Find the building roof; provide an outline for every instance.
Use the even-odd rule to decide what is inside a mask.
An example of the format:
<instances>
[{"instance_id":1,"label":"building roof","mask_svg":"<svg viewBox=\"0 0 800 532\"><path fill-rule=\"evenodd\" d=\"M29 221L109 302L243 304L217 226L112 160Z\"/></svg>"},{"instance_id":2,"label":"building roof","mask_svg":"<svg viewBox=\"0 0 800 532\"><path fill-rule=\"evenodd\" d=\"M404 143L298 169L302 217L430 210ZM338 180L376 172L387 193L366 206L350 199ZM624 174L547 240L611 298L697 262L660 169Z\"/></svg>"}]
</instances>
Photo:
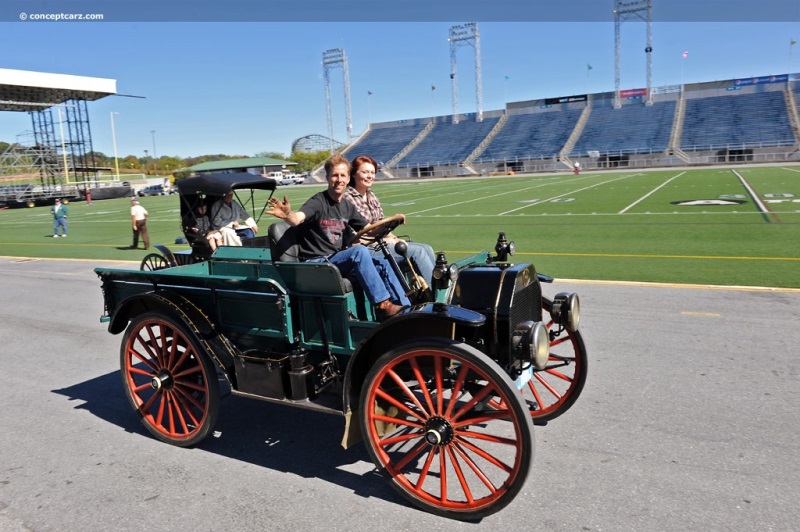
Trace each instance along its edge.
<instances>
[{"instance_id":1,"label":"building roof","mask_svg":"<svg viewBox=\"0 0 800 532\"><path fill-rule=\"evenodd\" d=\"M37 111L72 100L80 100L93 101L116 93L116 80L110 79L7 69L0 68L0 111Z\"/></svg>"},{"instance_id":2,"label":"building roof","mask_svg":"<svg viewBox=\"0 0 800 532\"><path fill-rule=\"evenodd\" d=\"M247 157L249 158L232 159L200 163L187 168L190 172L204 172L228 170L234 170L259 167L273 167L296 166L298 163L267 157Z\"/></svg>"}]
</instances>

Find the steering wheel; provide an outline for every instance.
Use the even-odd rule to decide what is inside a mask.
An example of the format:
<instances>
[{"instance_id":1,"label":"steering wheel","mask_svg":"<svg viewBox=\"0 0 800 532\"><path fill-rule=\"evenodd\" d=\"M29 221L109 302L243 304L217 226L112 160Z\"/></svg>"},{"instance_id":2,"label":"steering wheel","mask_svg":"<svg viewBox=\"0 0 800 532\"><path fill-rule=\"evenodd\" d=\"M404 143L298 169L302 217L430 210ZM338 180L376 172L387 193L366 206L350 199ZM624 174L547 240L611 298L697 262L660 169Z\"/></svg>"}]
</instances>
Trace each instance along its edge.
<instances>
[{"instance_id":1,"label":"steering wheel","mask_svg":"<svg viewBox=\"0 0 800 532\"><path fill-rule=\"evenodd\" d=\"M402 214L396 214L394 215L380 220L366 226L355 234L353 241L354 244L362 239L360 238L365 238L376 241L384 238L394 229L405 222L405 216ZM364 236L374 231L375 235Z\"/></svg>"}]
</instances>

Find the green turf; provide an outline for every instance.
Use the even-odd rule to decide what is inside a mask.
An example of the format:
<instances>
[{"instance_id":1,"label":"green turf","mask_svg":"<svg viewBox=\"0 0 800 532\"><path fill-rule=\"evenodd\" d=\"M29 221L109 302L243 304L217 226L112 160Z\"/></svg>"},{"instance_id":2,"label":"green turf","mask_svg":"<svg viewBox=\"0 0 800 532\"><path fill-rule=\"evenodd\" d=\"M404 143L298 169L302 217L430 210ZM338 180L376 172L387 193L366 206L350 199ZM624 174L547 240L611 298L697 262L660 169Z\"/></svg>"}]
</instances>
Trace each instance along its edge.
<instances>
[{"instance_id":1,"label":"green turf","mask_svg":"<svg viewBox=\"0 0 800 532\"><path fill-rule=\"evenodd\" d=\"M753 167L625 171L520 177L423 180L408 183L380 182L374 187L388 215L400 212L407 214L408 224L397 231L447 252L451 261L493 246L500 230L517 243L517 260L533 261L540 271L562 278L674 282L728 285L751 285L800 288L800 166L761 166ZM0 255L9 256L141 260L145 251L124 249L132 243L128 199L97 201L91 206L79 201L70 204L70 236L66 239L52 239L52 218L47 207L0 210ZM145 197L142 202L151 214L148 223L152 244L161 243L178 250L188 247L173 244L180 233L177 196ZM278 195L287 194L295 208L323 186L279 187ZM744 203L732 205L674 205L674 201L733 199ZM260 222L260 234L265 234L270 218ZM767 211L760 210L752 194L762 202Z\"/></svg>"}]
</instances>

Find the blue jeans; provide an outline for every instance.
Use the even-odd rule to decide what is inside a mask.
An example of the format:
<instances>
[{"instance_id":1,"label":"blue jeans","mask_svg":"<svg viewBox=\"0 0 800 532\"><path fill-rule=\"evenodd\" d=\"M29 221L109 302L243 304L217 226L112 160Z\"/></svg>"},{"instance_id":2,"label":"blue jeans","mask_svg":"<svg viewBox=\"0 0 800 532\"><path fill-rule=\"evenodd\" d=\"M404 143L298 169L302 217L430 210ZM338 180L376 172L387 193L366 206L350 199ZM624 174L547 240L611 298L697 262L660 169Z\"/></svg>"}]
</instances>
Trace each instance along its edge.
<instances>
[{"instance_id":1,"label":"blue jeans","mask_svg":"<svg viewBox=\"0 0 800 532\"><path fill-rule=\"evenodd\" d=\"M430 245L419 243L406 241L408 247L407 256L413 263L416 272L430 285L432 281L432 274L435 264L435 254L433 249ZM394 246L390 244L389 249L399 265L401 265L405 262L401 255L394 251ZM385 258L382 251L370 248L373 258Z\"/></svg>"},{"instance_id":2,"label":"blue jeans","mask_svg":"<svg viewBox=\"0 0 800 532\"><path fill-rule=\"evenodd\" d=\"M364 290L370 302L376 304L388 299L400 305L409 305L410 301L406 297L398 279L385 259L374 260L366 246L355 246L344 250L340 251L331 256L312 259L308 262L329 262L337 267L343 276L354 275L360 285Z\"/></svg>"},{"instance_id":3,"label":"blue jeans","mask_svg":"<svg viewBox=\"0 0 800 532\"><path fill-rule=\"evenodd\" d=\"M247 227L243 228L236 229L236 232L240 239L248 239L255 238L255 233L251 228Z\"/></svg>"},{"instance_id":4,"label":"blue jeans","mask_svg":"<svg viewBox=\"0 0 800 532\"><path fill-rule=\"evenodd\" d=\"M67 219L63 217L61 218L54 218L54 234L59 234L59 227L61 227L63 236L67 236Z\"/></svg>"}]
</instances>

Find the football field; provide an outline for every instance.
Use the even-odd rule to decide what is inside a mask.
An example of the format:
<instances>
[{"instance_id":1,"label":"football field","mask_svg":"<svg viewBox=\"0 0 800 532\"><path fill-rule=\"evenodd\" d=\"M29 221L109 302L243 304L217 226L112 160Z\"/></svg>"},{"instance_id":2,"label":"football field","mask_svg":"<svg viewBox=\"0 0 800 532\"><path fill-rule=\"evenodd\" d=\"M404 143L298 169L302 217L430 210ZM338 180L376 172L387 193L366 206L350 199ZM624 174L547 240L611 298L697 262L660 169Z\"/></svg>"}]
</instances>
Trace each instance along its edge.
<instances>
[{"instance_id":1,"label":"football field","mask_svg":"<svg viewBox=\"0 0 800 532\"><path fill-rule=\"evenodd\" d=\"M754 167L750 168L612 172L590 172L577 175L499 178L414 183L412 187L400 184L385 184L375 187L388 213L403 212L409 216L408 234L458 255L491 245L500 230L517 243L518 256L534 262L540 270L560 277L737 285L800 286L800 167Z\"/></svg>"},{"instance_id":2,"label":"football field","mask_svg":"<svg viewBox=\"0 0 800 532\"><path fill-rule=\"evenodd\" d=\"M492 247L501 231L517 244L516 261L532 261L539 271L561 278L800 288L800 166L780 166L612 171L505 177L457 178L376 183L374 190L383 203L385 214L404 213L408 222L395 232L447 252L450 261ZM141 260L145 251L123 249L130 244L129 201L124 199L99 201L90 206L81 202L70 204L70 239L52 239L50 207L0 211L0 255L10 256ZM150 212L149 225L152 243L163 243L174 249L187 249L173 243L180 234L178 196L143 197L142 203ZM277 195L287 195L295 208L325 185L319 184L279 187ZM261 235L273 220L266 216L259 223Z\"/></svg>"}]
</instances>

